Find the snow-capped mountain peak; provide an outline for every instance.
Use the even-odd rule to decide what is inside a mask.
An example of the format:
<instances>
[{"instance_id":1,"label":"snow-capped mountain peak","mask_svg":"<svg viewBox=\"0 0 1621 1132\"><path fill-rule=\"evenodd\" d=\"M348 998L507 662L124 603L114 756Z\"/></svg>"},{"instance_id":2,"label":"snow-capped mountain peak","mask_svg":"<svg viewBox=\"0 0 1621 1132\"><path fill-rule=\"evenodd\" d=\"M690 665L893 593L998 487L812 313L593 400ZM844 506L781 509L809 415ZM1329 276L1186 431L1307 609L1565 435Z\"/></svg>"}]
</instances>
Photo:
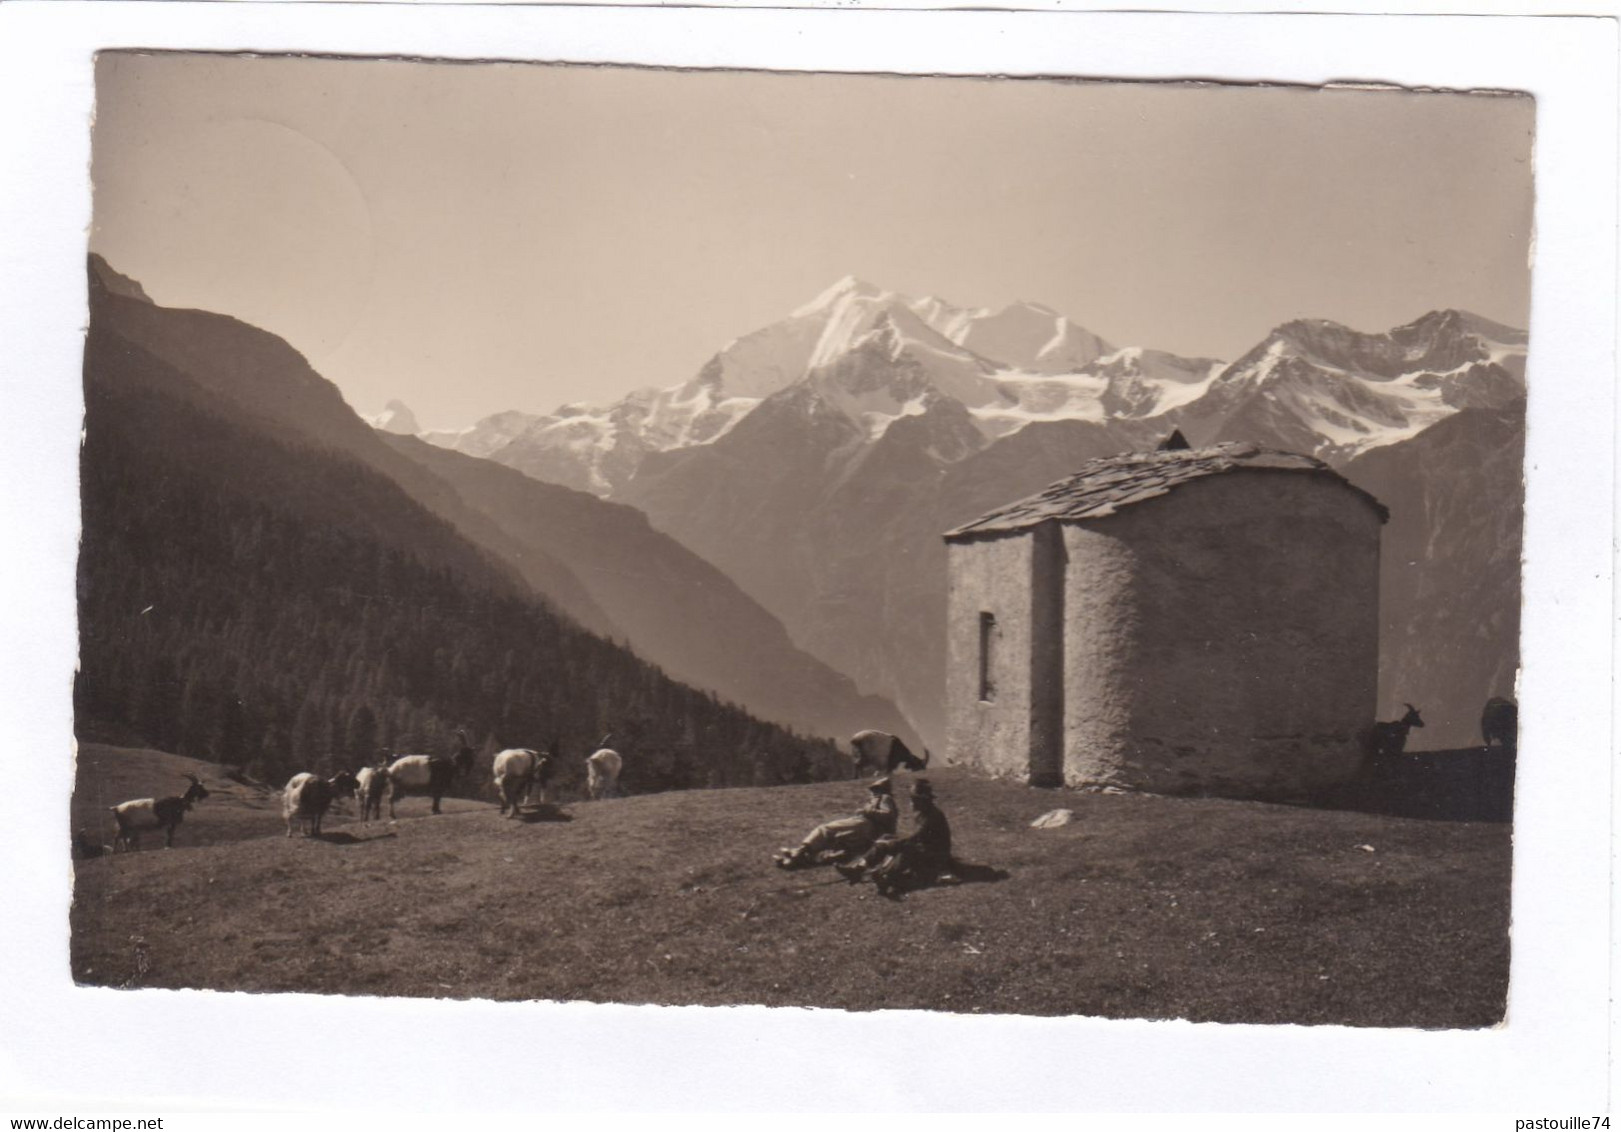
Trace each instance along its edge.
<instances>
[{"instance_id":1,"label":"snow-capped mountain peak","mask_svg":"<svg viewBox=\"0 0 1621 1132\"><path fill-rule=\"evenodd\" d=\"M1279 326L1257 350L1277 350L1276 357L1296 356L1321 367L1359 374L1370 379L1391 379L1421 371L1444 372L1479 362L1501 362L1524 354L1527 338L1525 333L1466 312L1448 309L1430 312L1412 322L1381 333L1365 333L1326 319L1295 320Z\"/></svg>"},{"instance_id":2,"label":"snow-capped mountain peak","mask_svg":"<svg viewBox=\"0 0 1621 1132\"><path fill-rule=\"evenodd\" d=\"M416 435L422 431L412 411L400 400L389 400L382 413L366 418L373 427L382 431L402 435Z\"/></svg>"},{"instance_id":3,"label":"snow-capped mountain peak","mask_svg":"<svg viewBox=\"0 0 1621 1132\"><path fill-rule=\"evenodd\" d=\"M835 288L823 294L833 296L831 301L816 308L814 315L799 315L820 319L822 329L804 368L813 369L825 366L856 347L859 341L867 338L890 313L895 304L893 294L862 286L842 289Z\"/></svg>"},{"instance_id":4,"label":"snow-capped mountain peak","mask_svg":"<svg viewBox=\"0 0 1621 1132\"><path fill-rule=\"evenodd\" d=\"M790 318L814 318L829 311L838 306L854 299L878 299L889 293L852 275L846 275L819 294L815 298L792 312Z\"/></svg>"},{"instance_id":5,"label":"snow-capped mountain peak","mask_svg":"<svg viewBox=\"0 0 1621 1132\"><path fill-rule=\"evenodd\" d=\"M1187 409L1193 434L1202 439L1245 439L1310 453L1332 461L1411 437L1465 407L1499 408L1524 395L1525 333L1461 311L1433 311L1412 322L1383 333L1364 333L1324 319L1297 320L1280 325L1266 339L1220 374L1207 397Z\"/></svg>"},{"instance_id":6,"label":"snow-capped mountain peak","mask_svg":"<svg viewBox=\"0 0 1621 1132\"><path fill-rule=\"evenodd\" d=\"M1075 372L1114 348L1096 335L1043 304L1019 300L999 309L957 307L931 296L910 306L927 324L955 344L1014 369L1051 374Z\"/></svg>"},{"instance_id":7,"label":"snow-capped mountain peak","mask_svg":"<svg viewBox=\"0 0 1621 1132\"><path fill-rule=\"evenodd\" d=\"M638 390L609 405L566 405L548 415L498 414L463 432L428 436L436 443L500 460L540 478L610 496L619 491L650 453L715 443L764 403L775 403L772 420L806 414L844 418L848 436L875 443L903 421L898 437L919 436L923 421L951 421L951 444L930 443L941 460L1041 422L1153 421L1166 431L1179 426L1198 444L1236 438L1337 459L1410 436L1463 407L1497 407L1523 394L1525 334L1466 312L1440 309L1384 333L1364 333L1326 319L1300 319L1280 325L1235 363L1183 357L1143 346L1117 347L1049 306L1021 300L997 308L960 306L934 295L916 299L847 275L786 317L726 343L693 377L676 386ZM964 428L978 431L980 441L963 440Z\"/></svg>"},{"instance_id":8,"label":"snow-capped mountain peak","mask_svg":"<svg viewBox=\"0 0 1621 1132\"><path fill-rule=\"evenodd\" d=\"M434 434L430 440L474 454L487 455L544 479L611 495L647 453L714 442L763 401L804 382L815 388L819 409L841 414L871 439L882 437L896 420L923 415L946 400L964 407L960 421L990 438L1016 431L1031 421L1069 417L1100 420L1109 414L1100 400L1124 382L1136 381L1130 393L1115 398L1141 415L1179 399L1162 397L1162 388L1181 387L1186 374L1166 384L1162 375L1143 374L1118 360L1110 373L1089 373L1086 369L1115 348L1046 305L1020 301L996 309L959 306L937 297L911 298L848 275L785 318L728 342L691 379L675 387L634 393L607 407L568 405L544 416L502 414L461 433Z\"/></svg>"},{"instance_id":9,"label":"snow-capped mountain peak","mask_svg":"<svg viewBox=\"0 0 1621 1132\"><path fill-rule=\"evenodd\" d=\"M489 457L543 418L538 415L515 410L508 410L484 418L465 428L450 430L430 430L417 433L423 440L434 445L459 451L472 456Z\"/></svg>"}]
</instances>

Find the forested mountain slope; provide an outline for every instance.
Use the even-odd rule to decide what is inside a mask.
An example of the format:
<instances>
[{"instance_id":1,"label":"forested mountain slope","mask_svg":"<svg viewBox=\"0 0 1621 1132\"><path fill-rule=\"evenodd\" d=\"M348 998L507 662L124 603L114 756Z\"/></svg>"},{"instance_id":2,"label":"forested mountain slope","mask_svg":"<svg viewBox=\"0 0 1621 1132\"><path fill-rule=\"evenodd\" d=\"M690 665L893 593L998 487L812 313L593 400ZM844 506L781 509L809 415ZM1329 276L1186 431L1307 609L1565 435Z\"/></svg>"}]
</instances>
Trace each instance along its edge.
<instances>
[{"instance_id":1,"label":"forested mountain slope","mask_svg":"<svg viewBox=\"0 0 1621 1132\"><path fill-rule=\"evenodd\" d=\"M794 646L780 621L747 596L729 577L670 537L654 529L641 512L578 490L541 482L492 461L438 448L413 437L389 436L387 442L452 485L468 505L480 511L520 545L548 553L569 569L599 608L604 609L634 650L677 678L745 705L751 712L808 733L845 737L864 728L880 728L914 739L911 728L892 704L878 697L860 695L852 681Z\"/></svg>"},{"instance_id":2,"label":"forested mountain slope","mask_svg":"<svg viewBox=\"0 0 1621 1132\"><path fill-rule=\"evenodd\" d=\"M830 744L802 739L679 683L548 606L519 572L498 561L383 473L291 420L288 406L307 391L262 375L242 402L131 341L107 304L141 304L100 290L94 296L85 368L86 436L82 459L84 530L79 569L81 664L75 699L81 727L107 725L131 730L156 747L243 767L272 782L295 770L370 759L378 749L445 751L456 727L467 727L482 747L560 743L568 777L604 732L626 753L626 786L633 790L805 780L832 772L835 756Z\"/></svg>"}]
</instances>

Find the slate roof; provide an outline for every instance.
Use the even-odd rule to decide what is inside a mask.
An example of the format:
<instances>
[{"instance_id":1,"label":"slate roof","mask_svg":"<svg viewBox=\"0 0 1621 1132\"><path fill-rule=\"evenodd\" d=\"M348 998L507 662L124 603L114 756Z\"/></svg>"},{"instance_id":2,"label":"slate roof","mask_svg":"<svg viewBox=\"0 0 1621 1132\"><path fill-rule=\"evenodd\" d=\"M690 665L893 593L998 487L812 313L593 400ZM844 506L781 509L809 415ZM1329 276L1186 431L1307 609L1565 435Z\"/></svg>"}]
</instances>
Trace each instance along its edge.
<instances>
[{"instance_id":1,"label":"slate roof","mask_svg":"<svg viewBox=\"0 0 1621 1132\"><path fill-rule=\"evenodd\" d=\"M1088 461L1076 473L1031 496L998 509L945 533L946 540L1019 532L1049 520L1080 521L1105 518L1130 505L1167 494L1177 486L1200 478L1240 470L1303 472L1331 478L1366 499L1378 511L1382 522L1389 513L1376 499L1350 484L1326 465L1313 457L1234 442L1204 448L1132 453Z\"/></svg>"}]
</instances>

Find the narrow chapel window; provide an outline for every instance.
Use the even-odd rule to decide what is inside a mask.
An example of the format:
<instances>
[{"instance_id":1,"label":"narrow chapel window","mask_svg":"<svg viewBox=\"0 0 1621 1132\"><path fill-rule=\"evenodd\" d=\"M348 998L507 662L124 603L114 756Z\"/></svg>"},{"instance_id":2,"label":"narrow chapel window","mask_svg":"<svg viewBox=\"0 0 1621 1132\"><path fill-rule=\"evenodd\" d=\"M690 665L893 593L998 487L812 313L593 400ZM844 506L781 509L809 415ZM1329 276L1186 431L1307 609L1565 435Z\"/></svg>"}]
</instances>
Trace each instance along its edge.
<instances>
[{"instance_id":1,"label":"narrow chapel window","mask_svg":"<svg viewBox=\"0 0 1621 1132\"><path fill-rule=\"evenodd\" d=\"M979 616L979 699L983 702L993 701L995 690L992 675L992 661L991 654L995 632L996 622L994 614L990 612L981 612Z\"/></svg>"}]
</instances>

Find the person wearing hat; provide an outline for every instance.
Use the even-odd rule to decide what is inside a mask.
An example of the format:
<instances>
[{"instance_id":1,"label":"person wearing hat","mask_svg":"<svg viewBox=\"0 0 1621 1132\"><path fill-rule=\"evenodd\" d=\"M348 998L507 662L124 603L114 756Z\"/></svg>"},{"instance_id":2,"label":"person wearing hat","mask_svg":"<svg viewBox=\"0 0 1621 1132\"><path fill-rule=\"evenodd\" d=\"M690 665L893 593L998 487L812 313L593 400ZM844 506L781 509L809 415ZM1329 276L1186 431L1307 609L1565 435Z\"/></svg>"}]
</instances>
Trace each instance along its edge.
<instances>
[{"instance_id":1,"label":"person wearing hat","mask_svg":"<svg viewBox=\"0 0 1621 1132\"><path fill-rule=\"evenodd\" d=\"M870 850L858 860L837 866L839 872L853 883L870 877L882 895L889 896L908 889L924 887L952 869L951 833L948 821L935 802L932 786L927 779L917 779L912 786L911 798L914 814L912 832L902 837L884 837L875 842Z\"/></svg>"},{"instance_id":2,"label":"person wearing hat","mask_svg":"<svg viewBox=\"0 0 1621 1132\"><path fill-rule=\"evenodd\" d=\"M869 800L857 814L818 825L797 847L780 849L773 862L780 868L793 869L818 863L823 853L834 852L845 858L859 855L869 849L878 838L894 834L897 825L898 811L892 795L891 779L882 776L868 785Z\"/></svg>"}]
</instances>

